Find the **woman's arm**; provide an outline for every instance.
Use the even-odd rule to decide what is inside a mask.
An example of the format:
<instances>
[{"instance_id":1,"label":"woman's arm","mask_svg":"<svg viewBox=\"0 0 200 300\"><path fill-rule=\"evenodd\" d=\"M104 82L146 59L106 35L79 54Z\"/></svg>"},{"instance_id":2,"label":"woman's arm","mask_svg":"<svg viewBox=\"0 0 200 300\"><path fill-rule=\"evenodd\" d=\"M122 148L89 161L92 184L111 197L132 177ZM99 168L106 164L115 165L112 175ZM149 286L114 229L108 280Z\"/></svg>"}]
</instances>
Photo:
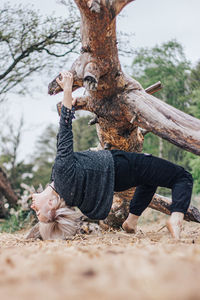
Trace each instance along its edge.
<instances>
[{"instance_id":1,"label":"woman's arm","mask_svg":"<svg viewBox=\"0 0 200 300\"><path fill-rule=\"evenodd\" d=\"M72 124L72 120L74 116L74 113L72 108L72 104L76 104L75 103L72 98L72 91L73 77L70 72L62 72L61 75L61 79L57 79L58 84L62 87L64 93L63 102L62 100L63 105L61 110L60 125L57 144L57 152L54 166L52 172L52 179L56 182L56 177L58 174L61 175L63 180L66 180L67 177L71 176L74 170L74 160L73 143ZM57 190L57 186L56 187Z\"/></svg>"},{"instance_id":2,"label":"woman's arm","mask_svg":"<svg viewBox=\"0 0 200 300\"><path fill-rule=\"evenodd\" d=\"M67 72L61 72L61 81L58 77L56 80L59 85L60 85L64 92L64 95L62 103L66 108L71 109L73 104L75 104L75 100L73 100L72 95L72 93L73 77L72 73L65 71Z\"/></svg>"}]
</instances>

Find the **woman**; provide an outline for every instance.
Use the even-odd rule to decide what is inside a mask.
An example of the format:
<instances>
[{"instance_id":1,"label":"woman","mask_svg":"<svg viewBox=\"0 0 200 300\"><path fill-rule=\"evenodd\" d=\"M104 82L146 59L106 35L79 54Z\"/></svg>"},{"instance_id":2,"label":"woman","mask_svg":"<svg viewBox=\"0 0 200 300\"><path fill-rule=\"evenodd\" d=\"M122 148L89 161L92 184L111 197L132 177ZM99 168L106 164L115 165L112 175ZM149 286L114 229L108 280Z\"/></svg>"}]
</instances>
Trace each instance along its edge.
<instances>
[{"instance_id":1,"label":"woman","mask_svg":"<svg viewBox=\"0 0 200 300\"><path fill-rule=\"evenodd\" d=\"M36 211L41 225L40 230L43 239L50 238L64 238L70 234L74 234L76 229L76 218L75 213L67 208L67 206L76 206L87 216L92 219L101 220L105 219L109 213L112 204L113 194L114 191L122 191L130 188L136 186L136 190L133 198L130 204L130 212L128 217L122 226L125 231L131 233L136 233L137 222L139 217L149 204L158 186L166 187L172 189L172 196L171 215L167 223L167 227L174 238L179 239L182 221L190 203L193 183L191 174L186 171L181 167L165 160L146 154L131 153L119 150L101 150L96 152L92 151L73 152L72 120L74 116L73 106L76 102L72 98L73 75L69 72L63 72L57 82L60 85L64 92L63 104L61 113L57 147L57 153L54 165L52 171L52 177L53 181L41 194L33 194L33 202L31 207Z\"/></svg>"}]
</instances>

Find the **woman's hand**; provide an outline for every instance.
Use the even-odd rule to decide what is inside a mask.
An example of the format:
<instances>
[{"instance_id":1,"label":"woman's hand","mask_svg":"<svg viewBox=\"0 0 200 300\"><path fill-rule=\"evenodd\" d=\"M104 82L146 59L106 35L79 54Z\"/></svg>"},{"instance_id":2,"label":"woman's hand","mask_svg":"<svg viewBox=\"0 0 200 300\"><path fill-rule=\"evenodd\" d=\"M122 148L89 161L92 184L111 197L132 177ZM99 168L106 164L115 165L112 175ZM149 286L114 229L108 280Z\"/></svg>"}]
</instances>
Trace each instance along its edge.
<instances>
[{"instance_id":1,"label":"woman's hand","mask_svg":"<svg viewBox=\"0 0 200 300\"><path fill-rule=\"evenodd\" d=\"M72 92L73 78L73 74L67 71L65 72L61 72L61 81L58 77L56 80L59 85L60 85L64 92L64 97L62 102L64 106L70 109L72 108L72 100L73 102L72 96Z\"/></svg>"},{"instance_id":2,"label":"woman's hand","mask_svg":"<svg viewBox=\"0 0 200 300\"><path fill-rule=\"evenodd\" d=\"M61 81L58 77L56 80L59 85L60 85L63 90L63 91L67 91L72 92L73 80L73 74L71 72L65 71L66 72L62 72L60 73L61 77Z\"/></svg>"}]
</instances>

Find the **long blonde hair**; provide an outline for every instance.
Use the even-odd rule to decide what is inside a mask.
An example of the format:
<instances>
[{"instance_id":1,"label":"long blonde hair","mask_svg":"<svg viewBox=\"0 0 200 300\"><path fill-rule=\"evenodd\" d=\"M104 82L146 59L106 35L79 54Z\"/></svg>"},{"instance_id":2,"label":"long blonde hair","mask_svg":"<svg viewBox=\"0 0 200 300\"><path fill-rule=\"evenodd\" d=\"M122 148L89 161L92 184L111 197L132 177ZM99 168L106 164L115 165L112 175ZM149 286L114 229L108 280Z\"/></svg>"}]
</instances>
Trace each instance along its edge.
<instances>
[{"instance_id":1,"label":"long blonde hair","mask_svg":"<svg viewBox=\"0 0 200 300\"><path fill-rule=\"evenodd\" d=\"M40 222L39 225L39 231L41 236L43 240L50 239L66 239L76 234L80 220L80 214L73 210L68 208L65 203L63 199L62 199L58 196L57 196L53 198L53 200L52 209L46 214L47 222Z\"/></svg>"}]
</instances>

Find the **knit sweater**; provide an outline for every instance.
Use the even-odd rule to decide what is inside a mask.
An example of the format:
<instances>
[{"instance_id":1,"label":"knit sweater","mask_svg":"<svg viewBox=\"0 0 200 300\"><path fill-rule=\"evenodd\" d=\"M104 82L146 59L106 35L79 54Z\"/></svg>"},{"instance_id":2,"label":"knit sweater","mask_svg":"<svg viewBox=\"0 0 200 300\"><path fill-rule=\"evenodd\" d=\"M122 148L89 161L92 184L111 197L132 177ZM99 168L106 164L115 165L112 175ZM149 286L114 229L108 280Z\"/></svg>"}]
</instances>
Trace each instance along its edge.
<instances>
[{"instance_id":1,"label":"knit sweater","mask_svg":"<svg viewBox=\"0 0 200 300\"><path fill-rule=\"evenodd\" d=\"M68 206L77 206L83 214L92 219L100 220L106 218L111 208L113 198L114 186L114 164L112 154L108 151L104 150L96 151L89 151L73 152L73 141L72 124L73 112L66 107L62 106L61 112L59 134L58 132L57 153L54 165L52 171L52 180L53 178L55 188L58 193L64 200Z\"/></svg>"}]
</instances>

